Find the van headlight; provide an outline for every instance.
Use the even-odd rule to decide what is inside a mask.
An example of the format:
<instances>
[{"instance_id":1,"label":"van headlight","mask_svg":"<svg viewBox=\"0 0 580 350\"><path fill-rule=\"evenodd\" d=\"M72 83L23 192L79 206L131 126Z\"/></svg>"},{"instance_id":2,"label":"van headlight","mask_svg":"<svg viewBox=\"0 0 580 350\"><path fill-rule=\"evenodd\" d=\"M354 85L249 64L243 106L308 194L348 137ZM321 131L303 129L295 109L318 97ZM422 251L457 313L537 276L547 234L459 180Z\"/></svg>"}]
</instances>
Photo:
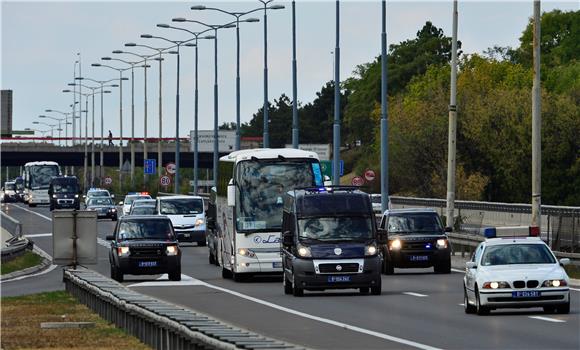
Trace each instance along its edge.
<instances>
[{"instance_id":1,"label":"van headlight","mask_svg":"<svg viewBox=\"0 0 580 350\"><path fill-rule=\"evenodd\" d=\"M238 248L238 254L241 256L252 258L256 258L256 257L255 253L251 250L246 248Z\"/></svg>"},{"instance_id":2,"label":"van headlight","mask_svg":"<svg viewBox=\"0 0 580 350\"><path fill-rule=\"evenodd\" d=\"M365 256L374 256L377 254L378 250L376 246L377 245L372 244L371 245L367 245L365 248Z\"/></svg>"},{"instance_id":3,"label":"van headlight","mask_svg":"<svg viewBox=\"0 0 580 350\"><path fill-rule=\"evenodd\" d=\"M196 227L204 224L204 220L202 219L197 219L195 223L195 225Z\"/></svg>"},{"instance_id":4,"label":"van headlight","mask_svg":"<svg viewBox=\"0 0 580 350\"><path fill-rule=\"evenodd\" d=\"M174 256L178 254L179 250L177 246L175 245L170 245L166 247L166 255L169 256Z\"/></svg>"},{"instance_id":5,"label":"van headlight","mask_svg":"<svg viewBox=\"0 0 580 350\"><path fill-rule=\"evenodd\" d=\"M394 239L390 244L390 250L397 250L401 249L402 245L402 243L400 239Z\"/></svg>"},{"instance_id":6,"label":"van headlight","mask_svg":"<svg viewBox=\"0 0 580 350\"><path fill-rule=\"evenodd\" d=\"M79 194L75 194L75 198L79 198Z\"/></svg>"},{"instance_id":7,"label":"van headlight","mask_svg":"<svg viewBox=\"0 0 580 350\"><path fill-rule=\"evenodd\" d=\"M302 257L312 257L311 250L309 247L305 246L299 244L297 247L297 251L299 256Z\"/></svg>"},{"instance_id":8,"label":"van headlight","mask_svg":"<svg viewBox=\"0 0 580 350\"><path fill-rule=\"evenodd\" d=\"M58 198L57 197L57 195L53 194L52 197L54 199Z\"/></svg>"}]
</instances>

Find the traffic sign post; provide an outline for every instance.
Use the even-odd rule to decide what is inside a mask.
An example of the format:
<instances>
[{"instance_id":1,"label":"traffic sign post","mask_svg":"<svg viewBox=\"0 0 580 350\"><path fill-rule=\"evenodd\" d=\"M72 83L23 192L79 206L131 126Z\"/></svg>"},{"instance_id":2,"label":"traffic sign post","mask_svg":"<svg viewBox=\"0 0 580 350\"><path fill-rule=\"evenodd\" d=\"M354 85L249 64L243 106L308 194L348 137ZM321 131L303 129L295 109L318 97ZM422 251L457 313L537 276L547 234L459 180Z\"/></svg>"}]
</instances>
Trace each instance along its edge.
<instances>
[{"instance_id":1,"label":"traffic sign post","mask_svg":"<svg viewBox=\"0 0 580 350\"><path fill-rule=\"evenodd\" d=\"M155 174L156 170L156 159L145 159L144 162L144 174L151 175Z\"/></svg>"},{"instance_id":2,"label":"traffic sign post","mask_svg":"<svg viewBox=\"0 0 580 350\"><path fill-rule=\"evenodd\" d=\"M106 176L104 179L104 184L108 186L110 186L112 184L113 180L110 176Z\"/></svg>"},{"instance_id":3,"label":"traffic sign post","mask_svg":"<svg viewBox=\"0 0 580 350\"><path fill-rule=\"evenodd\" d=\"M165 175L163 176L161 176L159 181L161 186L164 186L167 190L167 188L171 183L171 178L169 176Z\"/></svg>"}]
</instances>

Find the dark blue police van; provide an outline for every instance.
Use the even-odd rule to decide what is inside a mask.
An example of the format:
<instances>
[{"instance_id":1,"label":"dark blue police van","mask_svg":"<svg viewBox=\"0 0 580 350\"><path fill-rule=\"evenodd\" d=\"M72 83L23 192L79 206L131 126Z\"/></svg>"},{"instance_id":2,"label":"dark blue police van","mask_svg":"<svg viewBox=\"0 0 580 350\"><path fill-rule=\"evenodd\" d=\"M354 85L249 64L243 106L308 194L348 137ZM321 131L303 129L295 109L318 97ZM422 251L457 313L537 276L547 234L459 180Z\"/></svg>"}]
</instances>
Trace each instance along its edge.
<instances>
[{"instance_id":1,"label":"dark blue police van","mask_svg":"<svg viewBox=\"0 0 580 350\"><path fill-rule=\"evenodd\" d=\"M318 188L303 188L288 192L284 198L284 204L282 228L282 256L284 293L302 297L304 290L319 291L327 289L339 289L358 288L362 294L370 292L374 295L381 294L381 274L382 258L380 254L377 230L371 202L369 195L354 187L333 186Z\"/></svg>"}]
</instances>

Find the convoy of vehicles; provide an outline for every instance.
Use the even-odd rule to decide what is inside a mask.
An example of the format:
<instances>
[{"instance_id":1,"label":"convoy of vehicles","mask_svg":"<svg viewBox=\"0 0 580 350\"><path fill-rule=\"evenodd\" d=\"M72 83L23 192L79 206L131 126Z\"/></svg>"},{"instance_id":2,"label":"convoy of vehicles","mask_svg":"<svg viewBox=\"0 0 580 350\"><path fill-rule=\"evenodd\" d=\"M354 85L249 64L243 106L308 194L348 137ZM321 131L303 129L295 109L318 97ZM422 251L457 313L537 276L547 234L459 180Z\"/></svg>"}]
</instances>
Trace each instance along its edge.
<instances>
[{"instance_id":1,"label":"convoy of vehicles","mask_svg":"<svg viewBox=\"0 0 580 350\"><path fill-rule=\"evenodd\" d=\"M434 267L435 273L451 273L451 248L439 216L435 210L426 208L400 209L386 210L381 219L380 226L380 233L384 236L386 244L381 245L381 251L384 258L383 271L387 274L394 274L394 268L421 268Z\"/></svg>"},{"instance_id":2,"label":"convoy of vehicles","mask_svg":"<svg viewBox=\"0 0 580 350\"><path fill-rule=\"evenodd\" d=\"M50 182L48 192L50 203L50 210L59 209L80 209L80 188L78 180L75 176L65 176L63 177L54 177Z\"/></svg>"},{"instance_id":3,"label":"convoy of vehicles","mask_svg":"<svg viewBox=\"0 0 580 350\"><path fill-rule=\"evenodd\" d=\"M252 149L236 151L220 158L217 185L215 189L215 208L211 225L217 233L217 250L216 254L224 278L232 277L236 280L256 273L282 273L282 265L280 251L283 197L284 193L297 187L314 186L323 186L323 179L317 153L293 149Z\"/></svg>"},{"instance_id":4,"label":"convoy of vehicles","mask_svg":"<svg viewBox=\"0 0 580 350\"><path fill-rule=\"evenodd\" d=\"M333 187L323 188L315 187L290 191L285 195L282 225L282 260L284 293L302 297L304 290L313 290L359 288L361 293L371 293L378 296L381 292L381 269L382 261L378 247L378 236L372 207L369 195L353 187ZM248 249L248 256L252 252Z\"/></svg>"},{"instance_id":5,"label":"convoy of vehicles","mask_svg":"<svg viewBox=\"0 0 580 350\"><path fill-rule=\"evenodd\" d=\"M111 246L109 252L109 259L112 278L122 283L125 274L140 275L150 275L167 273L170 280L175 281L181 280L181 251L170 220L164 216L153 215L155 216L124 216L119 219L113 235L109 235L105 238L111 241Z\"/></svg>"},{"instance_id":6,"label":"convoy of vehicles","mask_svg":"<svg viewBox=\"0 0 580 350\"><path fill-rule=\"evenodd\" d=\"M49 184L53 177L61 176L60 167L58 163L51 161L39 161L37 162L30 162L25 164L23 176L24 180L24 202L33 207L39 204L49 204L50 201L48 193Z\"/></svg>"},{"instance_id":7,"label":"convoy of vehicles","mask_svg":"<svg viewBox=\"0 0 580 350\"><path fill-rule=\"evenodd\" d=\"M196 242L198 246L206 246L206 222L203 198L198 196L170 196L168 197L157 197L157 207L159 211L159 215L165 215L171 220L179 242Z\"/></svg>"}]
</instances>

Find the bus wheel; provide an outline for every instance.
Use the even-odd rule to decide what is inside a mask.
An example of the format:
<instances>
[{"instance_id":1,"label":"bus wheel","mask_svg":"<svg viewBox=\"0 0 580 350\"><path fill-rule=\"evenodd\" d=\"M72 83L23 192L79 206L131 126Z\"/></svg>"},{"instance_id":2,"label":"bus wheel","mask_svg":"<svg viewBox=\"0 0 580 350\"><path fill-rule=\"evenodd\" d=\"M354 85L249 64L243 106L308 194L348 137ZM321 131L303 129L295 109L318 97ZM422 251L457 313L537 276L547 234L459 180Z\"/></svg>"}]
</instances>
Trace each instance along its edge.
<instances>
[{"instance_id":1,"label":"bus wheel","mask_svg":"<svg viewBox=\"0 0 580 350\"><path fill-rule=\"evenodd\" d=\"M232 272L224 267L222 267L222 278L227 279L231 279L232 277Z\"/></svg>"}]
</instances>

